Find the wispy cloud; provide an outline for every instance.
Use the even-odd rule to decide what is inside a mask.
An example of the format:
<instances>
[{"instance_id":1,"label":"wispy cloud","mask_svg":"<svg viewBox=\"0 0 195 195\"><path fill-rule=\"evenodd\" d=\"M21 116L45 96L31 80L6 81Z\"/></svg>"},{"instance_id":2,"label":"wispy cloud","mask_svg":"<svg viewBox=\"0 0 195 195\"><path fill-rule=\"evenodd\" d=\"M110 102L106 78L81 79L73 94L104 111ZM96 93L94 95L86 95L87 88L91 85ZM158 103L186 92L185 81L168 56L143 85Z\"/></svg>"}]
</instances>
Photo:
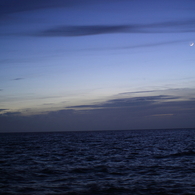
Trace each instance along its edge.
<instances>
[{"instance_id":1,"label":"wispy cloud","mask_svg":"<svg viewBox=\"0 0 195 195\"><path fill-rule=\"evenodd\" d=\"M0 113L1 112L9 109L0 109Z\"/></svg>"},{"instance_id":2,"label":"wispy cloud","mask_svg":"<svg viewBox=\"0 0 195 195\"><path fill-rule=\"evenodd\" d=\"M19 80L23 80L25 78L14 78L16 79L12 79L18 81Z\"/></svg>"},{"instance_id":3,"label":"wispy cloud","mask_svg":"<svg viewBox=\"0 0 195 195\"><path fill-rule=\"evenodd\" d=\"M115 99L109 100L103 103L99 103L92 105L86 105L70 106L65 108L78 109L85 109L89 108L93 109L100 108L116 108L129 107L142 106L140 107L147 106L148 106L154 103L159 102L170 100L175 100L180 98L178 97L171 96L165 95L161 95L157 96L147 96L141 97L125 98Z\"/></svg>"},{"instance_id":4,"label":"wispy cloud","mask_svg":"<svg viewBox=\"0 0 195 195\"><path fill-rule=\"evenodd\" d=\"M159 117L172 116L173 116L173 114L169 114L171 113L167 114L158 114L152 115L150 116Z\"/></svg>"},{"instance_id":5,"label":"wispy cloud","mask_svg":"<svg viewBox=\"0 0 195 195\"><path fill-rule=\"evenodd\" d=\"M6 112L4 113L0 116L6 117L10 117L17 116L21 115L21 112ZM3 109L6 110L8 109Z\"/></svg>"},{"instance_id":6,"label":"wispy cloud","mask_svg":"<svg viewBox=\"0 0 195 195\"><path fill-rule=\"evenodd\" d=\"M180 43L185 43L190 41L188 40L176 40L174 41L167 41L154 43L142 44L134 45L114 47L107 47L91 48L74 50L69 50L67 51L66 49L66 52L70 52L74 51L78 52L85 51L101 51L118 50L123 50L136 49L141 48L156 47L166 45L170 45ZM59 52L64 52L63 50Z\"/></svg>"},{"instance_id":7,"label":"wispy cloud","mask_svg":"<svg viewBox=\"0 0 195 195\"><path fill-rule=\"evenodd\" d=\"M50 105L54 105L54 103L44 103L43 105L47 106Z\"/></svg>"},{"instance_id":8,"label":"wispy cloud","mask_svg":"<svg viewBox=\"0 0 195 195\"><path fill-rule=\"evenodd\" d=\"M86 3L90 3L90 1L88 0L82 0L82 2L79 0L41 0L35 0L31 1L27 0L16 0L18 1L12 0L7 0L5 1L1 1L0 4L0 16L13 13L21 12L26 11L30 11L34 10L50 8L61 7L69 7L79 5Z\"/></svg>"},{"instance_id":9,"label":"wispy cloud","mask_svg":"<svg viewBox=\"0 0 195 195\"><path fill-rule=\"evenodd\" d=\"M150 93L158 91L156 90L149 90L147 91L140 91L126 92L120 93L117 95L126 95L133 94L146 93Z\"/></svg>"},{"instance_id":10,"label":"wispy cloud","mask_svg":"<svg viewBox=\"0 0 195 195\"><path fill-rule=\"evenodd\" d=\"M101 3L118 1L120 0L116 0L74 0L32 0L34 1L26 0L1 0L0 3L0 16L2 16L7 14L18 13L16 12L30 11L42 9L47 9L60 7L60 8L64 7L68 7L82 6L88 4ZM128 0L123 0L124 1L130 1ZM121 2L123 1L121 0L120 1Z\"/></svg>"},{"instance_id":11,"label":"wispy cloud","mask_svg":"<svg viewBox=\"0 0 195 195\"><path fill-rule=\"evenodd\" d=\"M166 45L170 45L174 44L181 43L189 41L190 40L177 40L173 41L167 41L155 43L147 44L142 44L129 46L123 47L114 48L117 49L131 49L142 48L153 47Z\"/></svg>"},{"instance_id":12,"label":"wispy cloud","mask_svg":"<svg viewBox=\"0 0 195 195\"><path fill-rule=\"evenodd\" d=\"M100 34L117 33L174 33L191 32L195 32L195 20L193 19L194 20L178 21L171 21L158 23L146 24L141 24L121 25L101 25L81 26L60 26L45 30L31 35L36 36L45 36L47 37L52 36L50 37L57 36L79 36L96 35Z\"/></svg>"},{"instance_id":13,"label":"wispy cloud","mask_svg":"<svg viewBox=\"0 0 195 195\"><path fill-rule=\"evenodd\" d=\"M127 25L96 25L92 26L63 26L57 27L43 31L39 33L38 33L34 35L41 36L78 36L95 35L99 34L116 33L127 32L129 28L129 26Z\"/></svg>"}]
</instances>

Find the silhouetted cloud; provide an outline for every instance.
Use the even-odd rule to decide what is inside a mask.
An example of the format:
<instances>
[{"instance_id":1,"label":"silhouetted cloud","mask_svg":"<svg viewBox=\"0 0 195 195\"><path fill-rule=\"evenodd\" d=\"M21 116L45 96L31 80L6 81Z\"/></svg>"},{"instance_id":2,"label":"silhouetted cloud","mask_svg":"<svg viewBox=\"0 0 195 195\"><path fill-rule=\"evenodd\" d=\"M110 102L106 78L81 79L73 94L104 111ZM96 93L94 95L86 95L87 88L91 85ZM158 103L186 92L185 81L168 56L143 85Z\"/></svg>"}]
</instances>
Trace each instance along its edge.
<instances>
[{"instance_id":1,"label":"silhouetted cloud","mask_svg":"<svg viewBox=\"0 0 195 195\"><path fill-rule=\"evenodd\" d=\"M19 12L36 10L41 9L49 8L62 7L68 7L82 4L91 2L88 0L81 0L83 1L77 0L32 0L34 1L26 0L2 0L4 1L0 1L0 14L1 16L7 14L15 13Z\"/></svg>"},{"instance_id":2,"label":"silhouetted cloud","mask_svg":"<svg viewBox=\"0 0 195 195\"><path fill-rule=\"evenodd\" d=\"M134 129L179 128L191 128L195 127L195 100L186 100L174 99L173 97L163 96L153 96L149 97L128 99L117 99L108 101L98 106L98 105L90 108L86 105L82 107L80 106L81 110L67 109L49 112L48 113L29 116L23 116L18 113L13 113L9 112L5 114L0 115L1 132L21 131L25 132L34 131L63 131L86 130L101 130ZM166 100L174 100L172 101L164 101Z\"/></svg>"},{"instance_id":3,"label":"silhouetted cloud","mask_svg":"<svg viewBox=\"0 0 195 195\"><path fill-rule=\"evenodd\" d=\"M118 108L127 107L144 106L149 106L154 103L164 101L171 100L175 100L180 98L178 97L169 96L164 95L161 95L157 96L149 96L141 97L125 98L115 99L107 101L106 102L93 105L86 105L70 106L66 108L76 109L80 109L93 108L93 109L98 108Z\"/></svg>"},{"instance_id":4,"label":"silhouetted cloud","mask_svg":"<svg viewBox=\"0 0 195 195\"><path fill-rule=\"evenodd\" d=\"M8 109L0 109L0 112L7 110Z\"/></svg>"},{"instance_id":5,"label":"silhouetted cloud","mask_svg":"<svg viewBox=\"0 0 195 195\"><path fill-rule=\"evenodd\" d=\"M37 34L39 36L78 36L95 35L99 34L116 33L127 32L130 27L126 25L97 25L95 26L62 26L51 29L46 30Z\"/></svg>"},{"instance_id":6,"label":"silhouetted cloud","mask_svg":"<svg viewBox=\"0 0 195 195\"><path fill-rule=\"evenodd\" d=\"M195 32L195 20L188 20L184 21L174 21L158 23L148 24L141 24L121 25L101 25L81 26L60 26L53 28L45 30L36 34L33 35L36 36L79 36L96 35L100 34L117 33L171 33L175 32L179 33L184 32Z\"/></svg>"},{"instance_id":7,"label":"silhouetted cloud","mask_svg":"<svg viewBox=\"0 0 195 195\"><path fill-rule=\"evenodd\" d=\"M0 115L4 116L16 116L21 115L21 112L6 112ZM3 109L6 110L8 109Z\"/></svg>"}]
</instances>

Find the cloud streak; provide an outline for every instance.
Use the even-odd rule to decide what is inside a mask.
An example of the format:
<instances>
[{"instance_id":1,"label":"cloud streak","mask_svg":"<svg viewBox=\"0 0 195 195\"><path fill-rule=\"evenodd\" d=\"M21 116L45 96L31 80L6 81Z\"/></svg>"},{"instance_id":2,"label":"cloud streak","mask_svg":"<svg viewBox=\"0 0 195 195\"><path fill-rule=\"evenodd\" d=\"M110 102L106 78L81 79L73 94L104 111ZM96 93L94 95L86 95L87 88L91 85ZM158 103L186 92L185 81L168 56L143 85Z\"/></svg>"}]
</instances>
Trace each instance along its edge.
<instances>
[{"instance_id":1,"label":"cloud streak","mask_svg":"<svg viewBox=\"0 0 195 195\"><path fill-rule=\"evenodd\" d=\"M117 95L128 95L133 94L146 93L150 93L158 91L156 90L149 90L147 91L140 91L126 92L120 93Z\"/></svg>"},{"instance_id":2,"label":"cloud streak","mask_svg":"<svg viewBox=\"0 0 195 195\"><path fill-rule=\"evenodd\" d=\"M91 1L87 0L82 0L82 2L79 0L40 0L35 0L31 1L27 0L8 0L4 1L1 1L0 4L0 16L2 16L7 14L18 13L16 12L31 11L41 9L53 8L58 7L70 7L78 5L81 5L85 3L89 3Z\"/></svg>"},{"instance_id":3,"label":"cloud streak","mask_svg":"<svg viewBox=\"0 0 195 195\"><path fill-rule=\"evenodd\" d=\"M8 109L0 109L0 112L7 110Z\"/></svg>"},{"instance_id":4,"label":"cloud streak","mask_svg":"<svg viewBox=\"0 0 195 195\"><path fill-rule=\"evenodd\" d=\"M185 21L173 21L157 23L149 24L141 24L121 25L104 25L74 26L60 26L45 30L42 31L35 34L31 34L34 36L51 37L59 36L60 37L62 36L66 37L71 36L69 37L80 36L85 36L102 34L121 33L178 33L191 32L195 32L195 20L187 20Z\"/></svg>"},{"instance_id":5,"label":"cloud streak","mask_svg":"<svg viewBox=\"0 0 195 195\"><path fill-rule=\"evenodd\" d=\"M92 26L62 26L46 30L41 32L36 35L39 36L78 36L95 35L99 34L116 33L127 32L129 28L129 26L127 25L96 25Z\"/></svg>"},{"instance_id":6,"label":"cloud streak","mask_svg":"<svg viewBox=\"0 0 195 195\"><path fill-rule=\"evenodd\" d=\"M0 3L0 16L3 16L9 14L27 11L32 11L42 9L58 8L58 7L62 8L63 7L70 7L81 6L89 4L101 3L119 1L117 0L75 0L32 0L34 1L26 0L1 0ZM120 0L121 3L122 0Z\"/></svg>"},{"instance_id":7,"label":"cloud streak","mask_svg":"<svg viewBox=\"0 0 195 195\"><path fill-rule=\"evenodd\" d=\"M14 78L16 79L12 79L18 81L19 80L23 80L25 78Z\"/></svg>"},{"instance_id":8,"label":"cloud streak","mask_svg":"<svg viewBox=\"0 0 195 195\"><path fill-rule=\"evenodd\" d=\"M107 101L106 102L92 105L88 105L70 106L65 108L76 109L86 109L90 108L92 109L103 108L101 109L110 108L119 108L128 107L145 106L149 106L152 104L161 102L171 100L175 100L179 99L179 97L175 97L166 95L161 95L157 96L150 96L140 97L126 98L114 99Z\"/></svg>"}]
</instances>

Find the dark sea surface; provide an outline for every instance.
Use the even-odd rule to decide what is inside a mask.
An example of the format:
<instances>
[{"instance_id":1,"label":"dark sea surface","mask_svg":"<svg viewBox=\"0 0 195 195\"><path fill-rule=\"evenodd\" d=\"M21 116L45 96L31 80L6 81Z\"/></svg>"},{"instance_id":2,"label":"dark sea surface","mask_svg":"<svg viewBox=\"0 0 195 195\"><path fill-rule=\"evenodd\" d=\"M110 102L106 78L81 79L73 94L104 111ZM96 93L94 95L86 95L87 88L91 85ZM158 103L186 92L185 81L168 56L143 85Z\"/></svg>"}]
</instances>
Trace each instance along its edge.
<instances>
[{"instance_id":1,"label":"dark sea surface","mask_svg":"<svg viewBox=\"0 0 195 195\"><path fill-rule=\"evenodd\" d=\"M67 194L72 195L105 195L109 194L116 195L144 195L148 194L153 195L184 195L195 194L195 129L188 129L178 130L145 130L123 131L70 132L44 133L20 133L0 134L0 194L26 194L46 195L58 194L63 195Z\"/></svg>"}]
</instances>

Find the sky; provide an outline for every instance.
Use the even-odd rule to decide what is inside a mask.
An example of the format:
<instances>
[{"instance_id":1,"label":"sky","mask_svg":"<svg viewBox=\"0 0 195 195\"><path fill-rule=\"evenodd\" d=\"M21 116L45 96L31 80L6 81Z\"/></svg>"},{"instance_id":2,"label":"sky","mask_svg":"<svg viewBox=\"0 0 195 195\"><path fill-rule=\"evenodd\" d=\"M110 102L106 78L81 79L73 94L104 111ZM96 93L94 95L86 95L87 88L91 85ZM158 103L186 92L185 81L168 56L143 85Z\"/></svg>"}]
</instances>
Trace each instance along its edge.
<instances>
[{"instance_id":1,"label":"sky","mask_svg":"<svg viewBox=\"0 0 195 195\"><path fill-rule=\"evenodd\" d=\"M195 0L54 0L0 0L0 132L57 131L106 130L139 129L188 128L195 128L195 4Z\"/></svg>"}]
</instances>

